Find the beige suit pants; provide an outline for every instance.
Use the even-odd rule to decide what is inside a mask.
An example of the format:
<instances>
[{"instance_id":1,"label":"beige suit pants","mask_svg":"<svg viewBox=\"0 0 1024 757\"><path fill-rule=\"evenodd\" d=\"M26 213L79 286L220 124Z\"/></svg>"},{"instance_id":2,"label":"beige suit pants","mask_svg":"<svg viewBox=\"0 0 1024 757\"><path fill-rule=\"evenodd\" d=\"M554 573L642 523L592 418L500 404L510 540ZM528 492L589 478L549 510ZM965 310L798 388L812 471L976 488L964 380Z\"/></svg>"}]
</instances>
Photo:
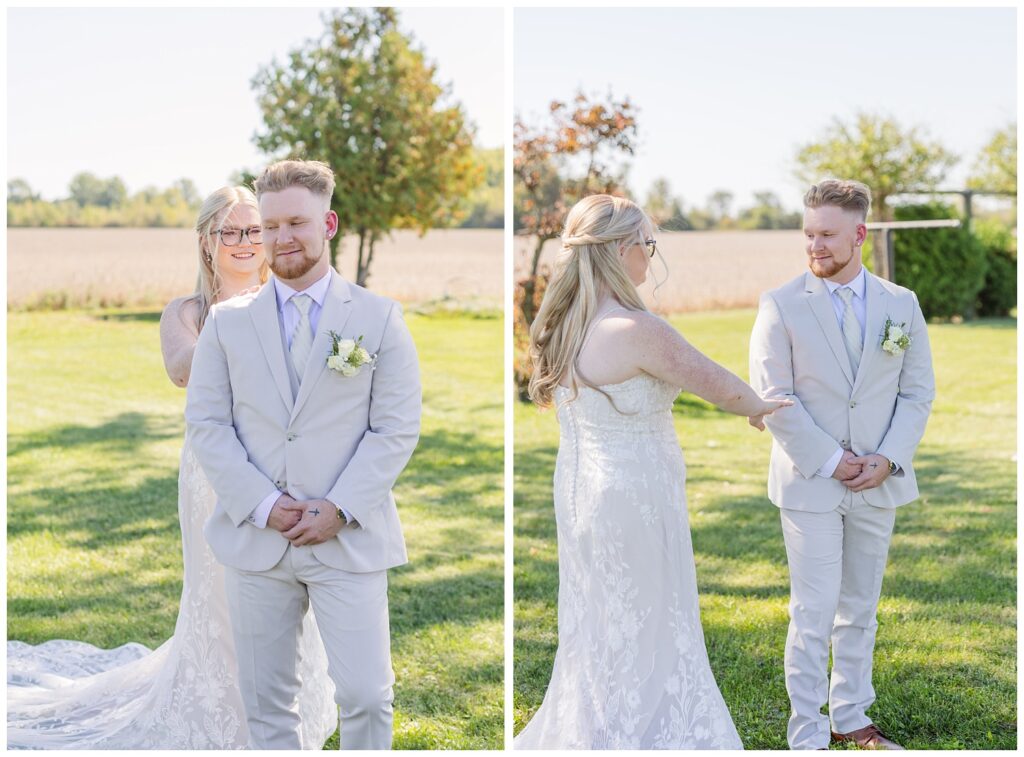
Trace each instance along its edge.
<instances>
[{"instance_id":1,"label":"beige suit pants","mask_svg":"<svg viewBox=\"0 0 1024 757\"><path fill-rule=\"evenodd\" d=\"M327 654L330 676L336 687L335 699L340 708L342 749L390 749L392 736L392 708L394 675L391 664L386 571L352 573L323 565L308 547L289 546L280 562L268 571L250 572L226 567L226 585L239 666L239 681L250 734L251 749L299 749L299 715L296 699L301 682L298 676L298 645L302 617L311 603Z\"/></svg>"},{"instance_id":2,"label":"beige suit pants","mask_svg":"<svg viewBox=\"0 0 1024 757\"><path fill-rule=\"evenodd\" d=\"M785 680L792 707L787 736L791 749L817 749L829 745L829 718L834 731L847 734L872 722L865 712L876 698L872 683L872 658L877 626L876 613L896 510L876 508L865 503L862 496L849 491L840 506L831 512L817 513L780 509L791 580L790 621L785 650ZM827 669L830 639L833 661L830 683ZM828 701L829 716L820 711Z\"/></svg>"}]
</instances>

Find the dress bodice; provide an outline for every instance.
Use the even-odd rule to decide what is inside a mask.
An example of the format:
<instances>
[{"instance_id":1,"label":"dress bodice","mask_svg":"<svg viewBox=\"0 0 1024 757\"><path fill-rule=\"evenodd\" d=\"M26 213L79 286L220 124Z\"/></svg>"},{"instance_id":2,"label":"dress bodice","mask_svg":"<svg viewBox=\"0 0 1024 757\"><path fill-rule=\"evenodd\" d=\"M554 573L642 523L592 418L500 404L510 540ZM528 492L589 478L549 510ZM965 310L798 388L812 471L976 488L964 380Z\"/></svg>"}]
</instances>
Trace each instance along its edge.
<instances>
[{"instance_id":1,"label":"dress bodice","mask_svg":"<svg viewBox=\"0 0 1024 757\"><path fill-rule=\"evenodd\" d=\"M585 444L588 440L608 442L613 437L633 437L637 435L669 435L676 440L671 410L675 398L680 390L663 381L643 372L620 383L602 385L596 389L580 385L578 396L574 398L572 389L559 386L554 394L564 443L570 435L578 437L575 441Z\"/></svg>"}]
</instances>

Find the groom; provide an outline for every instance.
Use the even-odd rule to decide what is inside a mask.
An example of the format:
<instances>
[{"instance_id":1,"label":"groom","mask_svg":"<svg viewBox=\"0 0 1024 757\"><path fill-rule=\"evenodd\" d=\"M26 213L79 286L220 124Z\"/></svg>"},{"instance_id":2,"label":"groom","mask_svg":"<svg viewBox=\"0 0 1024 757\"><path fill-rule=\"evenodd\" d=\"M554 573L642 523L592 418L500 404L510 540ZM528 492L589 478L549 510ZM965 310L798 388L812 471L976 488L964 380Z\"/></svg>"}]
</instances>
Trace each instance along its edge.
<instances>
[{"instance_id":1,"label":"groom","mask_svg":"<svg viewBox=\"0 0 1024 757\"><path fill-rule=\"evenodd\" d=\"M751 385L764 397L793 399L792 409L763 418L773 437L768 482L769 498L780 510L791 580L790 622L785 652L785 680L792 707L787 736L792 749L827 749L831 738L874 749L903 749L884 736L865 713L875 698L871 677L877 608L896 508L918 498L912 459L924 432L935 390L926 324L914 293L867 273L860 262L871 192L860 182L828 180L811 187L804 196L804 229L809 272L762 296L749 350ZM830 682L827 673L830 637L833 662ZM828 701L829 717L820 711Z\"/></svg>"},{"instance_id":2,"label":"groom","mask_svg":"<svg viewBox=\"0 0 1024 757\"><path fill-rule=\"evenodd\" d=\"M392 730L392 683L386 569L408 561L391 487L413 453L419 433L421 395L416 351L397 304L344 281L329 265L327 241L338 232L338 218L330 208L335 176L325 163L284 160L269 166L256 181L267 258L275 277L256 294L234 298L213 308L197 343L188 391L186 418L194 450L217 495L217 505L204 531L215 555L226 567L226 586L239 666L239 679L253 749L298 749L300 717L296 707L298 642L303 614L311 603L326 651L340 711L342 748L390 749ZM359 340L365 353L343 341L339 357L327 362L337 344L329 332L344 340Z\"/></svg>"}]
</instances>

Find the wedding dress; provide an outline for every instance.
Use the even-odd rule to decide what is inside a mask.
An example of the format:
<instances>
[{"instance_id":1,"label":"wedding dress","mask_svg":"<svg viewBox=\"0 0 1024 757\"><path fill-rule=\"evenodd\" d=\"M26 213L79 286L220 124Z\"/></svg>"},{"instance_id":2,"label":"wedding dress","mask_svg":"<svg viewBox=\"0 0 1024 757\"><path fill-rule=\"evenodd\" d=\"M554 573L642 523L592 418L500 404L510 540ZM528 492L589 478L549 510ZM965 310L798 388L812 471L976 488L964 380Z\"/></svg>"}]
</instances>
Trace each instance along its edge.
<instances>
[{"instance_id":1,"label":"wedding dress","mask_svg":"<svg viewBox=\"0 0 1024 757\"><path fill-rule=\"evenodd\" d=\"M743 748L709 665L700 619L694 561L685 500L685 466L674 428L671 407L679 390L645 373L620 383L600 387L614 402L595 389L583 386L574 401L571 390L559 386L555 394L561 433L553 486L559 558L558 644L551 679L541 707L513 742L516 749L739 749Z\"/></svg>"},{"instance_id":2,"label":"wedding dress","mask_svg":"<svg viewBox=\"0 0 1024 757\"><path fill-rule=\"evenodd\" d=\"M184 572L181 603L173 637L154 651L134 642L108 651L81 642L54 640L35 646L9 640L7 647L8 748L89 749L246 749L249 735L237 679L235 655L224 585L224 571L203 539L203 525L214 508L215 496L186 438L179 473L179 514L182 532ZM299 670L302 683L297 705L302 716L301 741L304 749L319 749L338 726L333 684L328 677L326 655L312 613L307 612L302 627Z\"/></svg>"}]
</instances>

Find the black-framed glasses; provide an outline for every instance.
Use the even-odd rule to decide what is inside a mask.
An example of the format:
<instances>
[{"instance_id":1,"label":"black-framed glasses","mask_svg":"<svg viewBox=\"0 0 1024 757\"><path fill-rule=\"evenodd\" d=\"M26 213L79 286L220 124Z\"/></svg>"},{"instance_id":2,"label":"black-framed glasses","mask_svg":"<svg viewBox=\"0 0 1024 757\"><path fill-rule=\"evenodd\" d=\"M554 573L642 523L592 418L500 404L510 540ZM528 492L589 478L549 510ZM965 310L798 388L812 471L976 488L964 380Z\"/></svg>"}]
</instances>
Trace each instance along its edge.
<instances>
[{"instance_id":1,"label":"black-framed glasses","mask_svg":"<svg viewBox=\"0 0 1024 757\"><path fill-rule=\"evenodd\" d=\"M220 237L221 242L226 246L236 246L240 244L243 237L247 238L250 244L256 245L262 243L262 235L263 231L261 226L254 226L247 229L227 228L218 229L216 232Z\"/></svg>"},{"instance_id":2,"label":"black-framed glasses","mask_svg":"<svg viewBox=\"0 0 1024 757\"><path fill-rule=\"evenodd\" d=\"M653 258L657 251L657 243L655 239L645 239L644 244L650 258Z\"/></svg>"}]
</instances>

